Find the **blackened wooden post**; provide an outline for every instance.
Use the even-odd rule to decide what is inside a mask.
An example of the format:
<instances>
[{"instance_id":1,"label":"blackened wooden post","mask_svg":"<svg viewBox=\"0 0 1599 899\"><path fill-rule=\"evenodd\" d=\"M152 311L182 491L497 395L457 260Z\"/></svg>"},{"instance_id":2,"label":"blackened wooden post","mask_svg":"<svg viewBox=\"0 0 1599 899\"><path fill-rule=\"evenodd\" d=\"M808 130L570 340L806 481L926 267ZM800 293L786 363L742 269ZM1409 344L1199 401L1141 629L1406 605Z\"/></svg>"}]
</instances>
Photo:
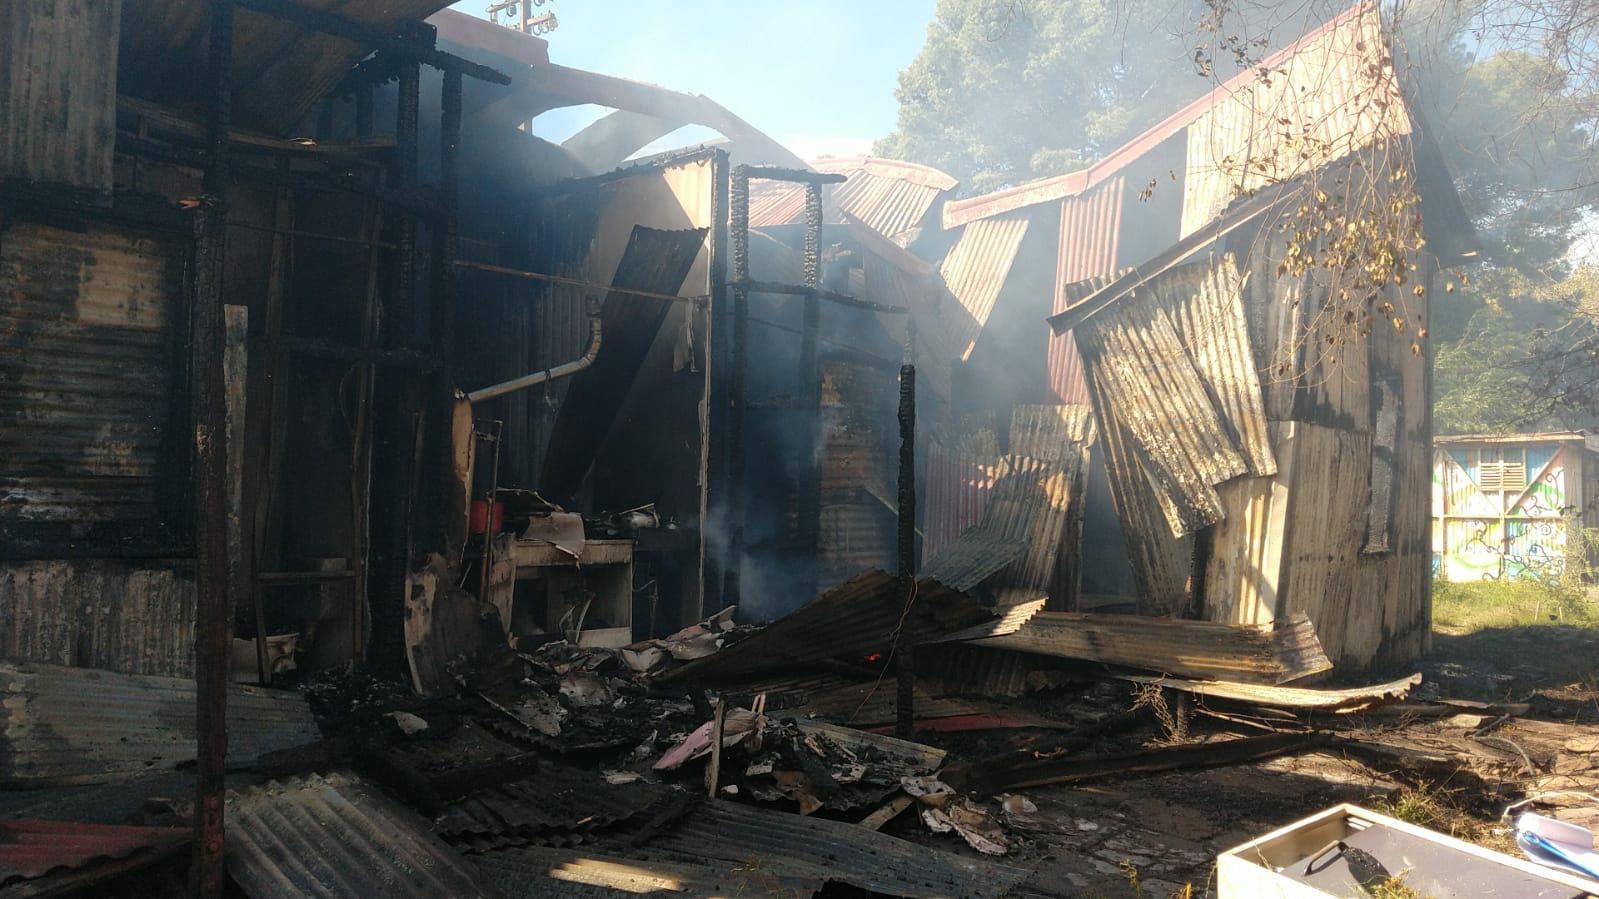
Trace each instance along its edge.
<instances>
[{"instance_id":1,"label":"blackened wooden post","mask_svg":"<svg viewBox=\"0 0 1599 899\"><path fill-rule=\"evenodd\" d=\"M414 200L418 182L418 128L420 73L418 64L410 59L399 63L396 130L396 177L398 190L407 201ZM414 345L415 323L415 282L418 226L414 214L404 213L401 219L396 255L398 268L397 281L392 299L392 321L388 322L389 332L395 346L408 347Z\"/></svg>"},{"instance_id":2,"label":"blackened wooden post","mask_svg":"<svg viewBox=\"0 0 1599 899\"><path fill-rule=\"evenodd\" d=\"M820 442L821 438L821 377L818 359L820 320L821 253L820 240L823 221L822 184L808 181L805 185L806 194L803 269L804 285L808 290L804 298L799 370L803 444L800 471L804 472L798 497L799 534L801 550L816 560L820 542L821 488ZM818 566L813 564L810 570L812 575L805 592L809 593L817 588Z\"/></svg>"},{"instance_id":3,"label":"blackened wooden post","mask_svg":"<svg viewBox=\"0 0 1599 899\"><path fill-rule=\"evenodd\" d=\"M729 378L728 437L729 444L728 531L726 563L721 601L725 605L738 603L743 551L746 464L743 434L747 386L749 290L746 283L750 280L749 253L749 174L747 166L739 165L732 169L729 187L729 229L733 273L732 300L733 309L731 370Z\"/></svg>"},{"instance_id":4,"label":"blackened wooden post","mask_svg":"<svg viewBox=\"0 0 1599 899\"><path fill-rule=\"evenodd\" d=\"M898 418L900 441L898 480L897 541L898 573L906 603L914 602L915 578L914 524L915 518L915 365L908 362L900 367L900 388ZM907 641L897 647L895 664L897 688L896 719L896 735L903 739L912 739L914 735L914 691L915 679L913 646ZM914 347L914 326L911 327L911 342Z\"/></svg>"},{"instance_id":5,"label":"blackened wooden post","mask_svg":"<svg viewBox=\"0 0 1599 899\"><path fill-rule=\"evenodd\" d=\"M209 150L201 200L195 218L195 247L191 301L191 375L195 442L196 628L195 632L197 783L192 878L193 895L206 899L221 896L223 881L225 782L227 740L226 711L230 643L227 502L226 406L224 370L225 330L223 303L224 242L229 178L227 133L230 120L234 0L212 0L207 80L211 91L207 138Z\"/></svg>"}]
</instances>

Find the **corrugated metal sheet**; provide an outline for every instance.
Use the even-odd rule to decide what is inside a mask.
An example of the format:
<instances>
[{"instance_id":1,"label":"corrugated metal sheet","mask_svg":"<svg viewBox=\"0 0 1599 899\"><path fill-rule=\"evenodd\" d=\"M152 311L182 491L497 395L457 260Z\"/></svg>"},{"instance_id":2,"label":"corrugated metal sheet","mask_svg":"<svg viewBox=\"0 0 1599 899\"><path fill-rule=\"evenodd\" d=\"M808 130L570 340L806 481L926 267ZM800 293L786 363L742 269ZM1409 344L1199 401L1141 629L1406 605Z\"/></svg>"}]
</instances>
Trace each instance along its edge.
<instances>
[{"instance_id":1,"label":"corrugated metal sheet","mask_svg":"<svg viewBox=\"0 0 1599 899\"><path fill-rule=\"evenodd\" d=\"M1084 447L1094 442L1096 434L1091 408L1086 403L1061 405L1019 405L1013 408L1009 437L1010 452L1058 464L1068 463L1082 452Z\"/></svg>"},{"instance_id":2,"label":"corrugated metal sheet","mask_svg":"<svg viewBox=\"0 0 1599 899\"><path fill-rule=\"evenodd\" d=\"M174 386L173 324L182 285L183 251L181 243L114 226L92 225L70 230L21 220L10 225L0 238L0 339L7 350L0 357L0 449L0 528L23 522L119 523L152 527L160 523L157 488L165 444L180 437L167 428L169 395Z\"/></svg>"},{"instance_id":3,"label":"corrugated metal sheet","mask_svg":"<svg viewBox=\"0 0 1599 899\"><path fill-rule=\"evenodd\" d=\"M165 567L116 561L75 560L19 562L0 566L0 658L109 670L128 674L191 675L193 670L194 582L186 563L173 563Z\"/></svg>"},{"instance_id":4,"label":"corrugated metal sheet","mask_svg":"<svg viewBox=\"0 0 1599 899\"><path fill-rule=\"evenodd\" d=\"M1326 90L1324 82L1334 77L1356 79L1342 90L1331 92L1347 99L1328 102L1345 122L1358 113L1363 124L1379 110L1363 110L1348 100L1362 97L1354 88L1363 76L1370 86L1361 102L1388 101L1389 86L1381 81L1393 79L1386 41L1382 36L1377 4L1361 2L1225 82L1085 169L945 204L941 220L947 229L1043 203L1078 195L1107 181L1172 138L1197 133L1200 137L1199 158L1212 168L1226 155L1202 144L1211 142L1207 128L1192 128L1209 111L1229 104L1234 96L1259 89L1272 90L1268 83L1282 81L1278 72L1310 48L1322 48L1308 54L1316 63L1304 67L1304 77L1295 83L1295 94L1302 97ZM1316 107L1279 104L1283 117L1316 115ZM1262 124L1284 127L1297 134L1303 124L1316 122L1314 118ZM1271 107L1251 98L1250 108L1266 110ZM1184 214L1184 234L1189 233L1189 216ZM1377 72L1368 71L1372 62L1380 63ZM1185 181L1193 176L1190 169L1184 172ZM1189 150L1188 159L1195 159L1195 150Z\"/></svg>"},{"instance_id":5,"label":"corrugated metal sheet","mask_svg":"<svg viewBox=\"0 0 1599 899\"><path fill-rule=\"evenodd\" d=\"M937 199L956 185L956 180L941 171L914 163L868 157L815 159L809 163L816 171L844 175L849 179L824 190L824 204L829 213L826 220L837 221L840 210L892 240L903 240L912 229L920 225ZM803 185L787 182L753 180L750 193L750 226L755 228L804 223L805 190Z\"/></svg>"},{"instance_id":6,"label":"corrugated metal sheet","mask_svg":"<svg viewBox=\"0 0 1599 899\"><path fill-rule=\"evenodd\" d=\"M942 898L1000 896L1011 891L1032 873L1026 869L945 853L848 823L755 808L728 802L708 802L676 831L650 843L650 848L667 852L669 857L736 864L789 877L821 879L889 896Z\"/></svg>"},{"instance_id":7,"label":"corrugated metal sheet","mask_svg":"<svg viewBox=\"0 0 1599 899\"><path fill-rule=\"evenodd\" d=\"M795 667L833 657L863 659L871 653L888 651L897 639L923 641L989 620L993 614L959 592L927 579L918 583L914 599L908 610L899 579L882 571L868 571L824 593L791 614L714 654L670 670L659 680L673 682L718 680Z\"/></svg>"},{"instance_id":8,"label":"corrugated metal sheet","mask_svg":"<svg viewBox=\"0 0 1599 899\"><path fill-rule=\"evenodd\" d=\"M644 815L686 804L686 794L677 788L645 782L611 785L596 772L547 763L533 776L480 791L449 804L434 824L435 832L465 851L480 852L506 846L535 844L570 845L594 839L594 835Z\"/></svg>"},{"instance_id":9,"label":"corrugated metal sheet","mask_svg":"<svg viewBox=\"0 0 1599 899\"><path fill-rule=\"evenodd\" d=\"M949 323L961 361L969 358L1006 282L1027 230L1029 220L1024 216L979 220L965 228L940 265L940 272L954 296L966 313L966 318Z\"/></svg>"},{"instance_id":10,"label":"corrugated metal sheet","mask_svg":"<svg viewBox=\"0 0 1599 899\"><path fill-rule=\"evenodd\" d=\"M236 15L233 66L233 118L236 125L276 134L287 134L307 117L316 102L371 50L346 40L313 32L273 17L242 9ZM194 75L204 71L208 33L206 0L140 0L121 18L118 84L121 91L179 108L204 109L205 80ZM305 5L331 11L389 34L397 33L401 21L422 19L449 5L447 0L313 0Z\"/></svg>"},{"instance_id":11,"label":"corrugated metal sheet","mask_svg":"<svg viewBox=\"0 0 1599 899\"><path fill-rule=\"evenodd\" d=\"M95 783L128 778L195 759L194 727L195 685L190 679L130 675L50 665L0 663L0 784ZM262 754L313 742L321 736L304 698L295 693L234 685L230 690L227 711L230 765L250 765Z\"/></svg>"},{"instance_id":12,"label":"corrugated metal sheet","mask_svg":"<svg viewBox=\"0 0 1599 899\"><path fill-rule=\"evenodd\" d=\"M897 474L885 429L893 427L895 378L881 368L835 357L824 361L821 376L820 520L818 554L818 580L823 589L841 582L863 570L894 567L897 535L894 514L881 500L896 500L893 485Z\"/></svg>"},{"instance_id":13,"label":"corrugated metal sheet","mask_svg":"<svg viewBox=\"0 0 1599 899\"><path fill-rule=\"evenodd\" d=\"M1268 474L1275 471L1235 263L1229 253L1216 262L1179 268L1151 283L1140 296L1115 305L1078 330L1077 339L1105 403L1095 411L1103 418L1116 418L1134 440L1140 462L1174 536L1183 536L1221 520L1223 513L1215 487L1243 473Z\"/></svg>"},{"instance_id":14,"label":"corrugated metal sheet","mask_svg":"<svg viewBox=\"0 0 1599 899\"><path fill-rule=\"evenodd\" d=\"M193 832L186 828L122 826L31 820L0 822L0 887L45 876L50 873L84 868L100 861L119 859L133 860L143 855L153 862L188 843Z\"/></svg>"},{"instance_id":15,"label":"corrugated metal sheet","mask_svg":"<svg viewBox=\"0 0 1599 899\"><path fill-rule=\"evenodd\" d=\"M1037 656L1000 649L963 644L942 645L937 652L922 654L917 660L919 674L933 676L941 683L943 692L951 695L977 697L988 699L1019 699L1029 691L1029 674L1040 667ZM917 706L917 718L929 717Z\"/></svg>"},{"instance_id":16,"label":"corrugated metal sheet","mask_svg":"<svg viewBox=\"0 0 1599 899\"><path fill-rule=\"evenodd\" d=\"M1044 592L1049 587L1070 501L1070 492L1080 456L1075 455L1062 465L1022 456L1008 455L1001 458L982 521L923 565L922 576L967 591L1004 572L996 581L998 587L1026 587Z\"/></svg>"},{"instance_id":17,"label":"corrugated metal sheet","mask_svg":"<svg viewBox=\"0 0 1599 899\"><path fill-rule=\"evenodd\" d=\"M1112 500L1121 526L1140 611L1146 614L1162 615L1174 613L1186 607L1193 549L1193 537L1173 537L1136 454L1136 443L1126 427L1114 418L1099 418L1099 432L1106 452L1105 469ZM1090 372L1089 389L1096 409L1110 408L1111 402L1098 379Z\"/></svg>"},{"instance_id":18,"label":"corrugated metal sheet","mask_svg":"<svg viewBox=\"0 0 1599 899\"><path fill-rule=\"evenodd\" d=\"M955 542L959 536L982 519L989 493L993 487L997 465L997 455L972 453L946 448L936 441L929 444L925 466L924 494L921 498L924 531L923 554L926 559L936 558Z\"/></svg>"},{"instance_id":19,"label":"corrugated metal sheet","mask_svg":"<svg viewBox=\"0 0 1599 899\"><path fill-rule=\"evenodd\" d=\"M1218 97L1187 126L1187 169L1184 176L1183 237L1216 217L1235 197L1268 184L1280 183L1377 142L1408 134L1412 128L1388 51L1378 10L1373 4L1335 27L1321 29L1295 47L1294 52Z\"/></svg>"},{"instance_id":20,"label":"corrugated metal sheet","mask_svg":"<svg viewBox=\"0 0 1599 899\"><path fill-rule=\"evenodd\" d=\"M113 176L118 28L122 13L122 0L38 0L0 5L0 123L0 176L68 184L110 193Z\"/></svg>"},{"instance_id":21,"label":"corrugated metal sheet","mask_svg":"<svg viewBox=\"0 0 1599 899\"><path fill-rule=\"evenodd\" d=\"M252 899L370 896L433 898L445 897L494 897L500 895L482 883L465 860L426 831L421 820L353 775L336 773L325 776L315 775L230 793L227 806L228 834L225 857L230 875Z\"/></svg>"},{"instance_id":22,"label":"corrugated metal sheet","mask_svg":"<svg viewBox=\"0 0 1599 899\"><path fill-rule=\"evenodd\" d=\"M508 895L524 899L572 899L577 896L598 899L624 899L629 896L670 894L685 899L718 899L743 896L809 896L824 888L825 878L817 874L795 874L758 869L743 864L697 859L664 860L636 851L631 855L567 849L541 848L518 848L495 852L473 858L485 879Z\"/></svg>"},{"instance_id":23,"label":"corrugated metal sheet","mask_svg":"<svg viewBox=\"0 0 1599 899\"><path fill-rule=\"evenodd\" d=\"M1126 675L1122 678L1132 683L1153 684L1202 696L1277 708L1342 713L1356 711L1401 699L1422 682L1422 674L1416 673L1403 678L1369 686L1338 689L1323 689L1231 683L1219 681L1197 681L1173 678Z\"/></svg>"},{"instance_id":24,"label":"corrugated metal sheet","mask_svg":"<svg viewBox=\"0 0 1599 899\"><path fill-rule=\"evenodd\" d=\"M1063 312L1069 302L1068 286L1089 279L1113 274L1117 265L1124 187L1124 179L1119 176L1087 193L1063 200L1062 205L1055 291L1051 313ZM1089 402L1082 362L1070 332L1058 334L1050 333L1048 353L1049 384L1056 397L1062 402L1085 404Z\"/></svg>"},{"instance_id":25,"label":"corrugated metal sheet","mask_svg":"<svg viewBox=\"0 0 1599 899\"><path fill-rule=\"evenodd\" d=\"M1202 621L1174 620L1136 615L1108 615L1042 611L1012 634L974 641L973 645L1162 671L1179 676L1276 685L1332 669L1308 615L1295 614L1275 629L1242 627Z\"/></svg>"}]
</instances>

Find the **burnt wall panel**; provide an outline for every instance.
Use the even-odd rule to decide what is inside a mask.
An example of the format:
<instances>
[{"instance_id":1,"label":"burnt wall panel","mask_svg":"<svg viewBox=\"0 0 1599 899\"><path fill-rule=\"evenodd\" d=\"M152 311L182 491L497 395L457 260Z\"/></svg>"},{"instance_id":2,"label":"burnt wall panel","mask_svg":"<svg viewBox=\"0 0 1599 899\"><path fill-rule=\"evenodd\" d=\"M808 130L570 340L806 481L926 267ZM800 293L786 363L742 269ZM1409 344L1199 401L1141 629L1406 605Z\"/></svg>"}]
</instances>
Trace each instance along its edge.
<instances>
[{"instance_id":1,"label":"burnt wall panel","mask_svg":"<svg viewBox=\"0 0 1599 899\"><path fill-rule=\"evenodd\" d=\"M177 360L184 251L179 241L103 224L69 228L15 220L0 233L0 363L0 536L4 554L100 553L110 555L149 552L152 545L173 542L181 515L180 426L173 420L185 387Z\"/></svg>"},{"instance_id":2,"label":"burnt wall panel","mask_svg":"<svg viewBox=\"0 0 1599 899\"><path fill-rule=\"evenodd\" d=\"M191 565L183 561L141 563L73 560L20 562L0 566L0 658L105 669L124 673L187 676L193 673L194 583Z\"/></svg>"},{"instance_id":3,"label":"burnt wall panel","mask_svg":"<svg viewBox=\"0 0 1599 899\"><path fill-rule=\"evenodd\" d=\"M29 0L0 3L0 150L0 176L59 183L109 192L112 181L119 24L122 0Z\"/></svg>"}]
</instances>

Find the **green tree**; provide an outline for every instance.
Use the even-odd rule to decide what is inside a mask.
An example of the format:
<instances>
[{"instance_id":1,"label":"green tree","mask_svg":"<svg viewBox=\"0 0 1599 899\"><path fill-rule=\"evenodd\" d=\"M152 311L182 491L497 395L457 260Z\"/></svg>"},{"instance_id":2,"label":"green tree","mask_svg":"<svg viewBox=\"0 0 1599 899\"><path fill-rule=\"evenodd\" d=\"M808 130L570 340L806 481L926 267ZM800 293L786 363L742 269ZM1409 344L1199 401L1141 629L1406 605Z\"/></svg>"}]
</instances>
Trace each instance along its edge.
<instances>
[{"instance_id":1,"label":"green tree","mask_svg":"<svg viewBox=\"0 0 1599 899\"><path fill-rule=\"evenodd\" d=\"M978 193L1079 168L1208 88L1211 83L1197 75L1182 36L1191 27L1198 3L1164 3L1141 0L1105 4L1096 0L940 0L922 52L900 75L897 96L900 106L896 129L876 144L876 154L934 165L960 179L964 193Z\"/></svg>"}]
</instances>

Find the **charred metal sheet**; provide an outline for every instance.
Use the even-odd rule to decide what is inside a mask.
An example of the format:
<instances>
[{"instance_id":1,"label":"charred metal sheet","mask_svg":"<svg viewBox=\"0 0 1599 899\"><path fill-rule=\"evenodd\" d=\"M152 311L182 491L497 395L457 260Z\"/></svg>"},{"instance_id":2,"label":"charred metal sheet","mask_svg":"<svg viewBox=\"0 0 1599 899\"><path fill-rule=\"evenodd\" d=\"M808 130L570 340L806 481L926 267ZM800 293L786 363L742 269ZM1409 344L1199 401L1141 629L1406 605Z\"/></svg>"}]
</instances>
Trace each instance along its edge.
<instances>
[{"instance_id":1,"label":"charred metal sheet","mask_svg":"<svg viewBox=\"0 0 1599 899\"><path fill-rule=\"evenodd\" d=\"M1299 612L1272 629L1228 625L1201 621L1161 619L1144 616L1046 612L1037 613L1013 634L974 641L974 645L1015 650L1057 657L1160 671L1179 676L1276 685L1332 669L1332 663L1323 651L1309 617Z\"/></svg>"},{"instance_id":2,"label":"charred metal sheet","mask_svg":"<svg viewBox=\"0 0 1599 899\"><path fill-rule=\"evenodd\" d=\"M494 897L500 895L481 882L464 858L425 831L424 822L353 775L336 773L325 776L315 775L230 793L227 804L228 835L225 857L229 873L252 899L288 899L373 895L435 899L442 897Z\"/></svg>"},{"instance_id":3,"label":"charred metal sheet","mask_svg":"<svg viewBox=\"0 0 1599 899\"><path fill-rule=\"evenodd\" d=\"M749 867L791 878L811 878L893 896L922 897L976 897L1005 895L1031 874L1025 869L959 856L931 849L849 823L771 811L725 802L708 802L675 831L651 842L649 848L667 853L667 857Z\"/></svg>"},{"instance_id":4,"label":"charred metal sheet","mask_svg":"<svg viewBox=\"0 0 1599 899\"><path fill-rule=\"evenodd\" d=\"M531 777L479 791L450 804L434 824L435 832L465 851L480 852L513 845L572 845L594 839L594 835L612 828L686 809L689 795L674 787L642 781L618 785L608 784L597 772L550 764Z\"/></svg>"},{"instance_id":5,"label":"charred metal sheet","mask_svg":"<svg viewBox=\"0 0 1599 899\"><path fill-rule=\"evenodd\" d=\"M673 304L612 291L602 306L604 345L593 365L580 377L572 380L554 424L544 460L541 490L557 502L566 499L582 482L643 364L644 358ZM612 281L612 286L668 294L676 294L705 244L707 229L672 231L635 226Z\"/></svg>"},{"instance_id":6,"label":"charred metal sheet","mask_svg":"<svg viewBox=\"0 0 1599 899\"><path fill-rule=\"evenodd\" d=\"M938 199L958 183L954 178L936 169L914 163L869 157L815 159L809 164L819 172L845 175L848 180L832 189L826 200L834 212L829 221L839 218L838 212L846 213L891 240L902 241L921 224ZM758 228L804 223L804 185L772 181L754 181L751 190L750 226Z\"/></svg>"},{"instance_id":7,"label":"charred metal sheet","mask_svg":"<svg viewBox=\"0 0 1599 899\"><path fill-rule=\"evenodd\" d=\"M1422 681L1422 675L1417 673L1404 678L1370 686L1338 689L1321 689L1237 683L1222 681L1200 681L1178 678L1123 675L1122 679L1135 683L1152 684L1206 697L1275 708L1340 713L1356 711L1401 700Z\"/></svg>"},{"instance_id":8,"label":"charred metal sheet","mask_svg":"<svg viewBox=\"0 0 1599 899\"><path fill-rule=\"evenodd\" d=\"M895 684L892 677L884 680L843 686L813 694L802 707L806 714L856 727L868 727L896 722L897 713ZM984 713L987 708L952 697L936 696L918 684L912 697L917 720L945 718Z\"/></svg>"},{"instance_id":9,"label":"charred metal sheet","mask_svg":"<svg viewBox=\"0 0 1599 899\"><path fill-rule=\"evenodd\" d=\"M806 896L818 892L826 882L820 877L757 870L748 866L703 860L664 860L636 852L632 855L568 849L526 847L509 849L473 857L484 878L507 894L527 899L585 897L608 899L641 894L652 895L669 894L690 899L716 899L733 896Z\"/></svg>"},{"instance_id":10,"label":"charred metal sheet","mask_svg":"<svg viewBox=\"0 0 1599 899\"><path fill-rule=\"evenodd\" d=\"M0 396L0 544L79 544L99 531L123 541L163 532L170 512L158 490L177 435L168 426L176 373L174 324L180 305L184 253L182 242L105 224L70 230L29 221L9 222L0 249L0 379L9 386Z\"/></svg>"},{"instance_id":11,"label":"charred metal sheet","mask_svg":"<svg viewBox=\"0 0 1599 899\"><path fill-rule=\"evenodd\" d=\"M835 657L863 661L869 654L889 652L898 640L920 642L992 619L994 614L959 592L927 578L917 583L913 597L907 597L901 580L883 571L868 571L820 595L801 608L739 642L727 646L715 654L667 671L661 680L674 682L719 680L798 667Z\"/></svg>"},{"instance_id":12,"label":"charred metal sheet","mask_svg":"<svg viewBox=\"0 0 1599 899\"><path fill-rule=\"evenodd\" d=\"M1015 261L1028 227L1029 218L1020 216L978 221L965 228L940 265L940 272L965 314L959 321L950 323L956 349L962 362L969 359L979 337L993 311Z\"/></svg>"},{"instance_id":13,"label":"charred metal sheet","mask_svg":"<svg viewBox=\"0 0 1599 899\"><path fill-rule=\"evenodd\" d=\"M0 658L109 670L123 673L186 676L193 672L194 580L185 563L166 564L83 560L51 561L0 564Z\"/></svg>"},{"instance_id":14,"label":"charred metal sheet","mask_svg":"<svg viewBox=\"0 0 1599 899\"><path fill-rule=\"evenodd\" d=\"M235 19L232 119L237 126L283 135L302 122L316 104L371 48L243 8ZM119 90L177 108L203 108L204 84L192 74L204 69L209 4L204 0L145 0L121 20L120 52L116 57ZM335 5L338 16L395 35L407 21L418 21L447 6L447 0L353 0ZM327 9L330 4L303 4Z\"/></svg>"},{"instance_id":15,"label":"charred metal sheet","mask_svg":"<svg viewBox=\"0 0 1599 899\"><path fill-rule=\"evenodd\" d=\"M963 642L991 636L1000 636L1018 631L1036 614L1043 611L1048 598L1042 594L1028 595L1016 590L1005 603L997 604L995 610L999 617L992 620L928 642L943 643Z\"/></svg>"},{"instance_id":16,"label":"charred metal sheet","mask_svg":"<svg viewBox=\"0 0 1599 899\"><path fill-rule=\"evenodd\" d=\"M1011 454L1000 459L994 485L987 498L983 520L925 565L921 575L963 590L970 590L1004 572L996 583L1001 588L1049 589L1059 546L1065 527L1073 485L1082 454L1070 452L1063 465Z\"/></svg>"},{"instance_id":17,"label":"charred metal sheet","mask_svg":"<svg viewBox=\"0 0 1599 899\"><path fill-rule=\"evenodd\" d=\"M1010 453L1060 464L1068 461L1097 438L1091 408L1085 404L1066 404L1062 405L1017 405L1013 411L1009 434Z\"/></svg>"},{"instance_id":18,"label":"charred metal sheet","mask_svg":"<svg viewBox=\"0 0 1599 899\"><path fill-rule=\"evenodd\" d=\"M91 884L97 872L81 870L111 860L123 860L136 866L154 863L187 845L192 833L186 828L122 826L36 820L0 821L0 889L21 881L28 881L70 871L80 872L71 884L74 889ZM118 865L114 873L130 870L128 865ZM52 888L64 888L66 884L54 884Z\"/></svg>"},{"instance_id":19,"label":"charred metal sheet","mask_svg":"<svg viewBox=\"0 0 1599 899\"><path fill-rule=\"evenodd\" d=\"M941 685L941 692L951 695L988 699L1019 699L1029 691L1030 675L1041 666L1042 660L1035 656L1012 651L966 644L940 645L936 652L922 653L918 658L919 673L936 679Z\"/></svg>"},{"instance_id":20,"label":"charred metal sheet","mask_svg":"<svg viewBox=\"0 0 1599 899\"><path fill-rule=\"evenodd\" d=\"M0 784L96 783L126 779L195 759L195 684L190 680L29 663L0 663ZM296 693L235 685L230 692L227 708L230 765L250 766L263 754L312 742L321 737L305 699Z\"/></svg>"},{"instance_id":21,"label":"charred metal sheet","mask_svg":"<svg viewBox=\"0 0 1599 899\"><path fill-rule=\"evenodd\" d=\"M0 4L0 120L7 124L0 136L0 178L60 183L110 193L113 177L117 41L123 3L88 0L47 0L43 2Z\"/></svg>"}]
</instances>

